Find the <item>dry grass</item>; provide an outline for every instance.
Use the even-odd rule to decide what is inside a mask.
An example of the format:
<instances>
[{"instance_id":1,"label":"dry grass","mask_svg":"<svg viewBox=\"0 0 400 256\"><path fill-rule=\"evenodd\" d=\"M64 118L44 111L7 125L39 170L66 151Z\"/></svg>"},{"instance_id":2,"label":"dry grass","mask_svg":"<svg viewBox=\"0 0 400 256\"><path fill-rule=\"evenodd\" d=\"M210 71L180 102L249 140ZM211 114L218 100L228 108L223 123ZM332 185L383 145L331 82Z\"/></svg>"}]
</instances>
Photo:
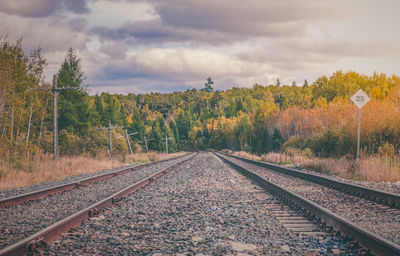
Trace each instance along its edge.
<instances>
[{"instance_id":1,"label":"dry grass","mask_svg":"<svg viewBox=\"0 0 400 256\"><path fill-rule=\"evenodd\" d=\"M384 181L395 182L400 181L400 158L398 157L393 160L389 158L375 156L371 156L365 159L361 159L360 164L360 169L363 171L359 174L366 179L364 180L379 181Z\"/></svg>"},{"instance_id":2,"label":"dry grass","mask_svg":"<svg viewBox=\"0 0 400 256\"><path fill-rule=\"evenodd\" d=\"M234 154L244 158L260 161L261 159L261 157L256 155L254 155L244 151L232 152L231 150L230 154L234 153Z\"/></svg>"},{"instance_id":3,"label":"dry grass","mask_svg":"<svg viewBox=\"0 0 400 256\"><path fill-rule=\"evenodd\" d=\"M339 159L331 158L325 158L307 157L300 154L291 154L269 153L258 157L252 157L255 159L259 158L263 161L278 164L292 165L296 163L301 167L307 169L319 172L333 174L343 178L357 180L381 182L395 182L400 181L400 156L393 158L377 155L363 156L358 163L355 159L349 159L344 157ZM246 153L235 152L236 155L242 155L247 158L251 159L250 154Z\"/></svg>"},{"instance_id":4,"label":"dry grass","mask_svg":"<svg viewBox=\"0 0 400 256\"><path fill-rule=\"evenodd\" d=\"M161 154L152 152L148 154L144 153L133 154L133 156L129 156L124 162L117 158L111 160L105 156L100 156L95 158L83 156L64 156L53 162L51 155L39 154L29 159L17 161L17 163L14 159L14 163L10 163L10 159L0 159L0 190L6 190L51 181L60 180L70 176L92 173L105 169L110 169L122 166L126 164L138 163L139 162L143 163L151 161L156 161L184 154L184 152L182 152L171 154Z\"/></svg>"}]
</instances>

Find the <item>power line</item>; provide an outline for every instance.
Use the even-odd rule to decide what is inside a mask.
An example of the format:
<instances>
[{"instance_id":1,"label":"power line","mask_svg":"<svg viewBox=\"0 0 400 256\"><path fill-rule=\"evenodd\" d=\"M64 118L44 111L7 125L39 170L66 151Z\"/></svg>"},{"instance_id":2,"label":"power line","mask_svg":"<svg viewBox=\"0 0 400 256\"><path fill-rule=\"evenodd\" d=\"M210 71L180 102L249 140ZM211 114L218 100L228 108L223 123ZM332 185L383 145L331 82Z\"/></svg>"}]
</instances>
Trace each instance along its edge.
<instances>
[{"instance_id":1,"label":"power line","mask_svg":"<svg viewBox=\"0 0 400 256\"><path fill-rule=\"evenodd\" d=\"M109 155L111 158L113 149L112 144L112 131L113 129L117 129L119 128L123 129L126 127L122 126L111 126L111 122L109 119L109 126L107 127L96 127L93 129L98 130L108 130L109 136Z\"/></svg>"},{"instance_id":2,"label":"power line","mask_svg":"<svg viewBox=\"0 0 400 256\"><path fill-rule=\"evenodd\" d=\"M31 89L31 91L52 91L53 95L53 158L55 161L58 157L58 111L57 100L58 92L62 90L74 90L81 89L78 87L68 87L58 88L57 83L57 75L53 75L53 83L52 88L43 88Z\"/></svg>"}]
</instances>

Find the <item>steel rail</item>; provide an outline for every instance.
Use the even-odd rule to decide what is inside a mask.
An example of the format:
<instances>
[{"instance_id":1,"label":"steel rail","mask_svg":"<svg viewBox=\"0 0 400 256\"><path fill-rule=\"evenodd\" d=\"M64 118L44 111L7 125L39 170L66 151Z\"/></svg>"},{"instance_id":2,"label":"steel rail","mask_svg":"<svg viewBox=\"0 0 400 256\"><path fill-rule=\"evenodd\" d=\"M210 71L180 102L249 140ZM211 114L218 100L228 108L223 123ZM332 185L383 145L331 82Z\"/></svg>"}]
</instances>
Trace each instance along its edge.
<instances>
[{"instance_id":1,"label":"steel rail","mask_svg":"<svg viewBox=\"0 0 400 256\"><path fill-rule=\"evenodd\" d=\"M230 161L221 155L214 152L217 156L247 177L253 180L265 189L287 200L288 204L295 205L301 208L305 214L307 216L320 222L332 227L332 229L338 231L343 235L351 237L363 247L368 249L377 255L400 255L400 246L376 234L358 226L355 224L339 216L327 209L307 199L287 190L272 182L265 179L259 175L236 164Z\"/></svg>"},{"instance_id":2,"label":"steel rail","mask_svg":"<svg viewBox=\"0 0 400 256\"><path fill-rule=\"evenodd\" d=\"M101 209L116 203L124 197L134 192L143 187L169 171L189 161L199 154L197 153L192 156L156 173L133 184L95 203L90 206L75 213L35 233L28 237L0 250L0 256L13 255L24 255L33 251L37 247L42 247L55 240L60 238L61 234L72 228L80 226L82 222L96 215L99 211Z\"/></svg>"},{"instance_id":3,"label":"steel rail","mask_svg":"<svg viewBox=\"0 0 400 256\"><path fill-rule=\"evenodd\" d=\"M21 194L13 196L0 199L0 207L11 206L20 204L27 201L35 200L43 198L49 195L55 194L70 190L96 182L105 179L143 168L164 162L177 159L189 155L190 153L184 155L152 162L135 166L128 166L118 170L105 174L101 174L87 178L76 181L47 188L31 192Z\"/></svg>"},{"instance_id":4,"label":"steel rail","mask_svg":"<svg viewBox=\"0 0 400 256\"><path fill-rule=\"evenodd\" d=\"M253 164L273 170L279 172L306 180L314 182L331 188L345 192L349 194L354 195L381 203L391 206L395 208L400 208L400 195L398 194L383 191L364 187L357 185L335 180L330 178L321 176L316 174L305 173L300 171L289 168L287 168L273 164L244 158L235 155L218 152L220 153Z\"/></svg>"}]
</instances>

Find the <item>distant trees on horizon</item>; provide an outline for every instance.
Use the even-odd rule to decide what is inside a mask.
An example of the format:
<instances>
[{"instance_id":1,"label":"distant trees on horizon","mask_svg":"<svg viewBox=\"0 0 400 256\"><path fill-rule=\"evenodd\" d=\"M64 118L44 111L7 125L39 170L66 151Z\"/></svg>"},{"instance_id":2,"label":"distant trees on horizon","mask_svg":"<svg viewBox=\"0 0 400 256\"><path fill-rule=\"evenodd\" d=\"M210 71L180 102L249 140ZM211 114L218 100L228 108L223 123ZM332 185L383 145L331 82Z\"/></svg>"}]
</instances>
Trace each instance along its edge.
<instances>
[{"instance_id":1,"label":"distant trees on horizon","mask_svg":"<svg viewBox=\"0 0 400 256\"><path fill-rule=\"evenodd\" d=\"M310 85L306 79L302 87L281 85L278 77L276 84L267 86L256 84L251 88L234 88L223 91L214 90L212 78L208 78L203 89L192 89L182 92L117 95L106 93L91 96L85 91L84 74L80 66L80 59L71 47L67 52L58 74L58 87L79 87L79 90L61 91L59 97L59 108L60 150L61 154L89 154L94 155L107 150L107 133L92 128L108 125L109 119L113 125L128 127L128 132L138 132L132 139L135 151L144 148L144 137L148 140L149 150L165 151L165 136L171 138L168 143L170 152L189 149L222 149L243 150L259 154L274 151L296 151L322 157L355 156L357 111L349 99L360 87L369 94L371 100L363 109L361 146L364 154L376 154L381 146L389 144L397 151L400 147L400 78L395 75L390 76L376 72L370 76L360 74L354 71L343 72L339 70L330 76L322 76ZM14 43L3 40L0 44L0 123L0 154L33 154L37 151L52 152L52 99L49 93L44 91L33 93L29 90L36 88L50 88L51 86L43 81L43 71L47 63L39 47L28 55L23 52L21 39ZM122 155L129 152L124 138L117 138L124 131L115 129L113 138L114 149Z\"/></svg>"}]
</instances>

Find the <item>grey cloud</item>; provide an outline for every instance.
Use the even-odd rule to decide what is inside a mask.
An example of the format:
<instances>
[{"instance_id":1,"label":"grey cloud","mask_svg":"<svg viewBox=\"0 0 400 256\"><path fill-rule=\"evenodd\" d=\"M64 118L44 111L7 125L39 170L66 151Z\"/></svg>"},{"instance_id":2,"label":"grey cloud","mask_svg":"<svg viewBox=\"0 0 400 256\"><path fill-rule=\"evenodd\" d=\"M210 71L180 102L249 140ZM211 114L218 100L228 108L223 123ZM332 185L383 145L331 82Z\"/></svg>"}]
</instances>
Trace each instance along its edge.
<instances>
[{"instance_id":1,"label":"grey cloud","mask_svg":"<svg viewBox=\"0 0 400 256\"><path fill-rule=\"evenodd\" d=\"M112 59L106 62L108 63L100 68L104 80L140 78L146 78L150 80L157 79L161 80L182 82L202 79L207 76L219 77L220 78L234 76L241 77L245 77L257 74L257 70L259 66L232 58L226 55L215 52L207 51L199 49L166 49L156 48L138 53L125 59Z\"/></svg>"},{"instance_id":2,"label":"grey cloud","mask_svg":"<svg viewBox=\"0 0 400 256\"><path fill-rule=\"evenodd\" d=\"M319 69L325 65L330 65L346 58L363 58L386 57L392 56L394 52L399 52L400 48L399 45L380 42L364 41L360 41L356 42L340 40L326 39L297 38L296 40L286 39L282 39L274 41L270 41L263 47L244 52L237 54L238 58L252 62L264 63L268 63L276 68L283 70L308 70Z\"/></svg>"},{"instance_id":3,"label":"grey cloud","mask_svg":"<svg viewBox=\"0 0 400 256\"><path fill-rule=\"evenodd\" d=\"M0 11L7 14L17 15L23 17L45 17L49 16L57 11L66 10L77 14L81 14L89 12L89 9L87 5L86 0L16 0L0 0Z\"/></svg>"},{"instance_id":4,"label":"grey cloud","mask_svg":"<svg viewBox=\"0 0 400 256\"><path fill-rule=\"evenodd\" d=\"M77 32L81 32L86 31L87 20L83 18L76 18L72 19L67 22L67 26L73 31Z\"/></svg>"},{"instance_id":5,"label":"grey cloud","mask_svg":"<svg viewBox=\"0 0 400 256\"><path fill-rule=\"evenodd\" d=\"M356 41L342 40L331 40L317 40L313 41L309 40L304 41L300 40L295 44L287 43L285 47L290 48L297 51L312 52L323 54L328 56L343 57L373 58L374 57L388 57L392 56L394 52L398 52L400 49L398 45L394 43L385 42L379 41L372 41L360 40Z\"/></svg>"},{"instance_id":6,"label":"grey cloud","mask_svg":"<svg viewBox=\"0 0 400 256\"><path fill-rule=\"evenodd\" d=\"M100 48L100 52L104 53L112 59L115 60L122 60L126 59L128 49L126 45L124 43L118 42L117 43L105 45Z\"/></svg>"},{"instance_id":7,"label":"grey cloud","mask_svg":"<svg viewBox=\"0 0 400 256\"><path fill-rule=\"evenodd\" d=\"M74 13L79 14L87 13L90 11L87 5L87 1L85 0L61 0L61 4L65 9Z\"/></svg>"},{"instance_id":8,"label":"grey cloud","mask_svg":"<svg viewBox=\"0 0 400 256\"><path fill-rule=\"evenodd\" d=\"M108 81L104 81L94 80L88 82L95 85L89 87L89 93L94 94L103 92L116 93L121 93L125 94L132 93L138 94L139 93L145 93L156 92L165 93L173 91L184 91L188 89L192 89L194 87L184 82L179 82L154 79L155 80L150 80L146 78L123 78L123 79ZM199 86L205 83L199 82Z\"/></svg>"},{"instance_id":9,"label":"grey cloud","mask_svg":"<svg viewBox=\"0 0 400 256\"><path fill-rule=\"evenodd\" d=\"M241 41L246 41L255 37L291 37L305 35L307 24L317 19L327 19L340 16L339 11L329 6L329 2L322 4L311 0L297 1L261 1L251 0L246 2L235 0L223 0L211 4L206 1L187 0L189 1L167 0L154 2L153 3L160 18L154 20L126 23L118 28L98 27L93 28L92 32L103 38L114 39L131 40L137 44L148 44L183 43L187 42L194 43L204 43L218 45Z\"/></svg>"},{"instance_id":10,"label":"grey cloud","mask_svg":"<svg viewBox=\"0 0 400 256\"><path fill-rule=\"evenodd\" d=\"M132 43L141 44L151 44L160 45L166 43L196 42L216 44L224 43L228 40L240 40L241 37L237 35L230 35L228 39L226 34L220 32L182 28L178 28L164 24L159 20L153 20L149 21L144 21L132 23L126 23L117 29L112 29L105 27L95 27L90 31L95 34L96 34L102 38L113 40L131 40Z\"/></svg>"},{"instance_id":11,"label":"grey cloud","mask_svg":"<svg viewBox=\"0 0 400 256\"><path fill-rule=\"evenodd\" d=\"M13 14L25 17L42 17L47 16L55 11L56 7L52 0L31 0L33 1L27 0L16 1L8 0L0 0L0 11L9 14Z\"/></svg>"},{"instance_id":12,"label":"grey cloud","mask_svg":"<svg viewBox=\"0 0 400 256\"><path fill-rule=\"evenodd\" d=\"M156 4L156 9L164 23L178 27L187 27L199 29L211 29L228 33L244 33L244 35L263 36L269 36L279 34L291 33L293 28L293 24L303 20L325 19L339 16L339 11L331 6L332 1L321 2L308 0L298 1L289 0L275 1L269 1L249 0L245 2L236 0L223 0L217 1L212 4L206 1L192 0L187 1L169 0ZM279 31L275 31L274 26L277 26Z\"/></svg>"},{"instance_id":13,"label":"grey cloud","mask_svg":"<svg viewBox=\"0 0 400 256\"><path fill-rule=\"evenodd\" d=\"M23 38L23 43L24 49L30 50L40 45L45 53L57 51L65 51L70 47L78 49L83 49L85 46L86 37L84 28L85 20L78 18L69 20L57 19L54 18L41 20L39 27L33 18L25 18L13 15L0 15L0 31L6 35L8 35L11 40L21 37Z\"/></svg>"}]
</instances>

